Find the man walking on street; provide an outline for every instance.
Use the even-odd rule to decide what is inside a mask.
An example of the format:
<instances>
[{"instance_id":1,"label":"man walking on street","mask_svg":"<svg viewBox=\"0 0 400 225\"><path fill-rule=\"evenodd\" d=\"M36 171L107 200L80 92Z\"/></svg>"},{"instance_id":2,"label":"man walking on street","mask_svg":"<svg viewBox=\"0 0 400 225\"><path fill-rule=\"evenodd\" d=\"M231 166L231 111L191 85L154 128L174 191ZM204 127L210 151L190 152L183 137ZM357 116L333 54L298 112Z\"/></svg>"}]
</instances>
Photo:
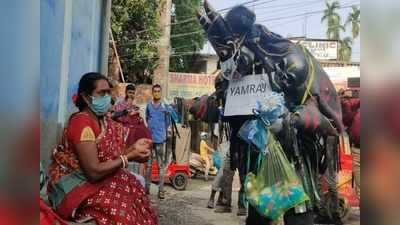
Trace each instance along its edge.
<instances>
[{"instance_id":1,"label":"man walking on street","mask_svg":"<svg viewBox=\"0 0 400 225\"><path fill-rule=\"evenodd\" d=\"M147 104L146 111L146 120L149 128L151 132L153 143L153 152L151 158L147 163L146 178L146 191L148 194L150 190L151 178L151 168L152 162L155 156L159 169L159 184L158 199L165 199L164 182L164 178L166 166L168 162L168 152L165 144L167 137L167 131L170 124L170 116L165 106L162 102L161 95L161 86L157 84L152 86L152 91L153 99Z\"/></svg>"},{"instance_id":2,"label":"man walking on street","mask_svg":"<svg viewBox=\"0 0 400 225\"><path fill-rule=\"evenodd\" d=\"M232 170L230 160L230 153L228 148L228 152L224 158L223 166L223 177L221 192L223 193L224 199L223 204L217 206L215 210L215 213L230 213L232 208L231 204L232 204L233 181L235 173L235 170ZM247 214L247 210L245 206L244 197L245 199L244 186L243 187L244 183L245 176L241 171L237 171L239 172L240 182L241 187L238 193L238 207L237 216L246 216Z\"/></svg>"}]
</instances>

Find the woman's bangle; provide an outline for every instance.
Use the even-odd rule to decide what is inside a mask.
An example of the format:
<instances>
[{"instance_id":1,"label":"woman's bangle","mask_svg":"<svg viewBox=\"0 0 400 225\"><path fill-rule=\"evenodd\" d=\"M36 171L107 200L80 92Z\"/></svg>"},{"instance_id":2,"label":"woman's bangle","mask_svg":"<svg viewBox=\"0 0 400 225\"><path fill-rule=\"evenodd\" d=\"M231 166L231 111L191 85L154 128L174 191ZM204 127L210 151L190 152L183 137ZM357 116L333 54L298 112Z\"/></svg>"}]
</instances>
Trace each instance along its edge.
<instances>
[{"instance_id":1,"label":"woman's bangle","mask_svg":"<svg viewBox=\"0 0 400 225\"><path fill-rule=\"evenodd\" d=\"M126 164L127 164L123 155L120 155L120 159L122 160L122 164L123 168L126 168Z\"/></svg>"},{"instance_id":2,"label":"woman's bangle","mask_svg":"<svg viewBox=\"0 0 400 225\"><path fill-rule=\"evenodd\" d=\"M129 161L126 155L123 155L124 158L126 163L126 168L128 168L128 167L129 163L128 165Z\"/></svg>"}]
</instances>

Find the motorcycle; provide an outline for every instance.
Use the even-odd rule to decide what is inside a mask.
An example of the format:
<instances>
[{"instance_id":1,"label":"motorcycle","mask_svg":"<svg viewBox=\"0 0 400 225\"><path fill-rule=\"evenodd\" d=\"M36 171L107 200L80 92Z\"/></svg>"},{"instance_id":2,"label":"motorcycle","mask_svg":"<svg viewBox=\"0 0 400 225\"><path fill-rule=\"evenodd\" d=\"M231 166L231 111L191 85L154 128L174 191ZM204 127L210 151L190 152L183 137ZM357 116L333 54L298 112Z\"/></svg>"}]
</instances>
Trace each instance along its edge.
<instances>
[{"instance_id":1,"label":"motorcycle","mask_svg":"<svg viewBox=\"0 0 400 225\"><path fill-rule=\"evenodd\" d=\"M191 178L195 178L199 176L199 175L203 175L204 177L205 169L205 164L203 160L200 155L196 153L192 153L190 157L190 166ZM216 176L217 172L217 170L215 167L211 167L208 175L215 176Z\"/></svg>"}]
</instances>

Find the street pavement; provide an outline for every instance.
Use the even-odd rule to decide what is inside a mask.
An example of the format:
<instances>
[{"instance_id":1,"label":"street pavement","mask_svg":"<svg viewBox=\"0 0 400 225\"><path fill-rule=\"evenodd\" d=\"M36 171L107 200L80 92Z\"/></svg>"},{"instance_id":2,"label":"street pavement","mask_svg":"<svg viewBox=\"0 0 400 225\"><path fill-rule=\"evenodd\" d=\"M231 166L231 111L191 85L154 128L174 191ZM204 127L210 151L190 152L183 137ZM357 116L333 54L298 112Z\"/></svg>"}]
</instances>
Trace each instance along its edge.
<instances>
[{"instance_id":1,"label":"street pavement","mask_svg":"<svg viewBox=\"0 0 400 225\"><path fill-rule=\"evenodd\" d=\"M152 184L151 191L151 198L160 219L160 225L245 225L245 217L236 217L238 193L240 186L238 177L236 173L234 181L232 199L232 213L218 214L213 212L215 210L206 208L210 193L212 183L212 179L208 181L204 181L203 179L199 178L189 180L189 183L185 191L178 191L174 189L168 184L166 188L166 199L160 201L156 198L157 194L157 189L155 184ZM352 212L346 225L360 225L360 214L358 209L354 209Z\"/></svg>"},{"instance_id":2,"label":"street pavement","mask_svg":"<svg viewBox=\"0 0 400 225\"><path fill-rule=\"evenodd\" d=\"M186 190L182 191L178 191L174 189L169 185L166 185L167 194L165 199L161 201L157 199L157 192L158 190L156 184L151 184L151 201L156 210L159 217L160 225L245 225L245 217L240 217L236 216L237 208L238 192L240 187L238 175L236 174L234 178L232 200L232 213L217 214L211 209L206 208L210 193L212 183L212 179L205 181L200 178L190 180ZM360 225L360 211L355 208L352 212L346 225ZM92 223L86 224L68 223L71 225L95 225Z\"/></svg>"}]
</instances>

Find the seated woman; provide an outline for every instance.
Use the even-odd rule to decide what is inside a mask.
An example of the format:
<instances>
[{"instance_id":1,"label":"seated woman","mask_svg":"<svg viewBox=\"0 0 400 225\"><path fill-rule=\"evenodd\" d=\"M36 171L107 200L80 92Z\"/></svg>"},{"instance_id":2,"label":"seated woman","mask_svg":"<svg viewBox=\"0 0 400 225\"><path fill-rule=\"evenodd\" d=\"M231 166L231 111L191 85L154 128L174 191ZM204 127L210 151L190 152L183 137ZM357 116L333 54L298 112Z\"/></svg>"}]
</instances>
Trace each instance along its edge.
<instances>
[{"instance_id":1,"label":"seated woman","mask_svg":"<svg viewBox=\"0 0 400 225\"><path fill-rule=\"evenodd\" d=\"M97 73L88 73L83 76L79 82L78 95L75 103L80 111L71 115L63 134L63 138L60 144L53 150L52 162L49 168L50 181L48 187L49 200L57 213L65 219L79 221L94 220L99 225L107 225L114 224L118 225L141 224L158 225L157 216L151 206L148 198L145 194L144 189L137 180L126 168L129 161L146 162L150 156L151 140L143 138L136 141L133 145L125 147L124 143L122 126L105 115L111 106L110 86L106 77Z\"/></svg>"}]
</instances>

